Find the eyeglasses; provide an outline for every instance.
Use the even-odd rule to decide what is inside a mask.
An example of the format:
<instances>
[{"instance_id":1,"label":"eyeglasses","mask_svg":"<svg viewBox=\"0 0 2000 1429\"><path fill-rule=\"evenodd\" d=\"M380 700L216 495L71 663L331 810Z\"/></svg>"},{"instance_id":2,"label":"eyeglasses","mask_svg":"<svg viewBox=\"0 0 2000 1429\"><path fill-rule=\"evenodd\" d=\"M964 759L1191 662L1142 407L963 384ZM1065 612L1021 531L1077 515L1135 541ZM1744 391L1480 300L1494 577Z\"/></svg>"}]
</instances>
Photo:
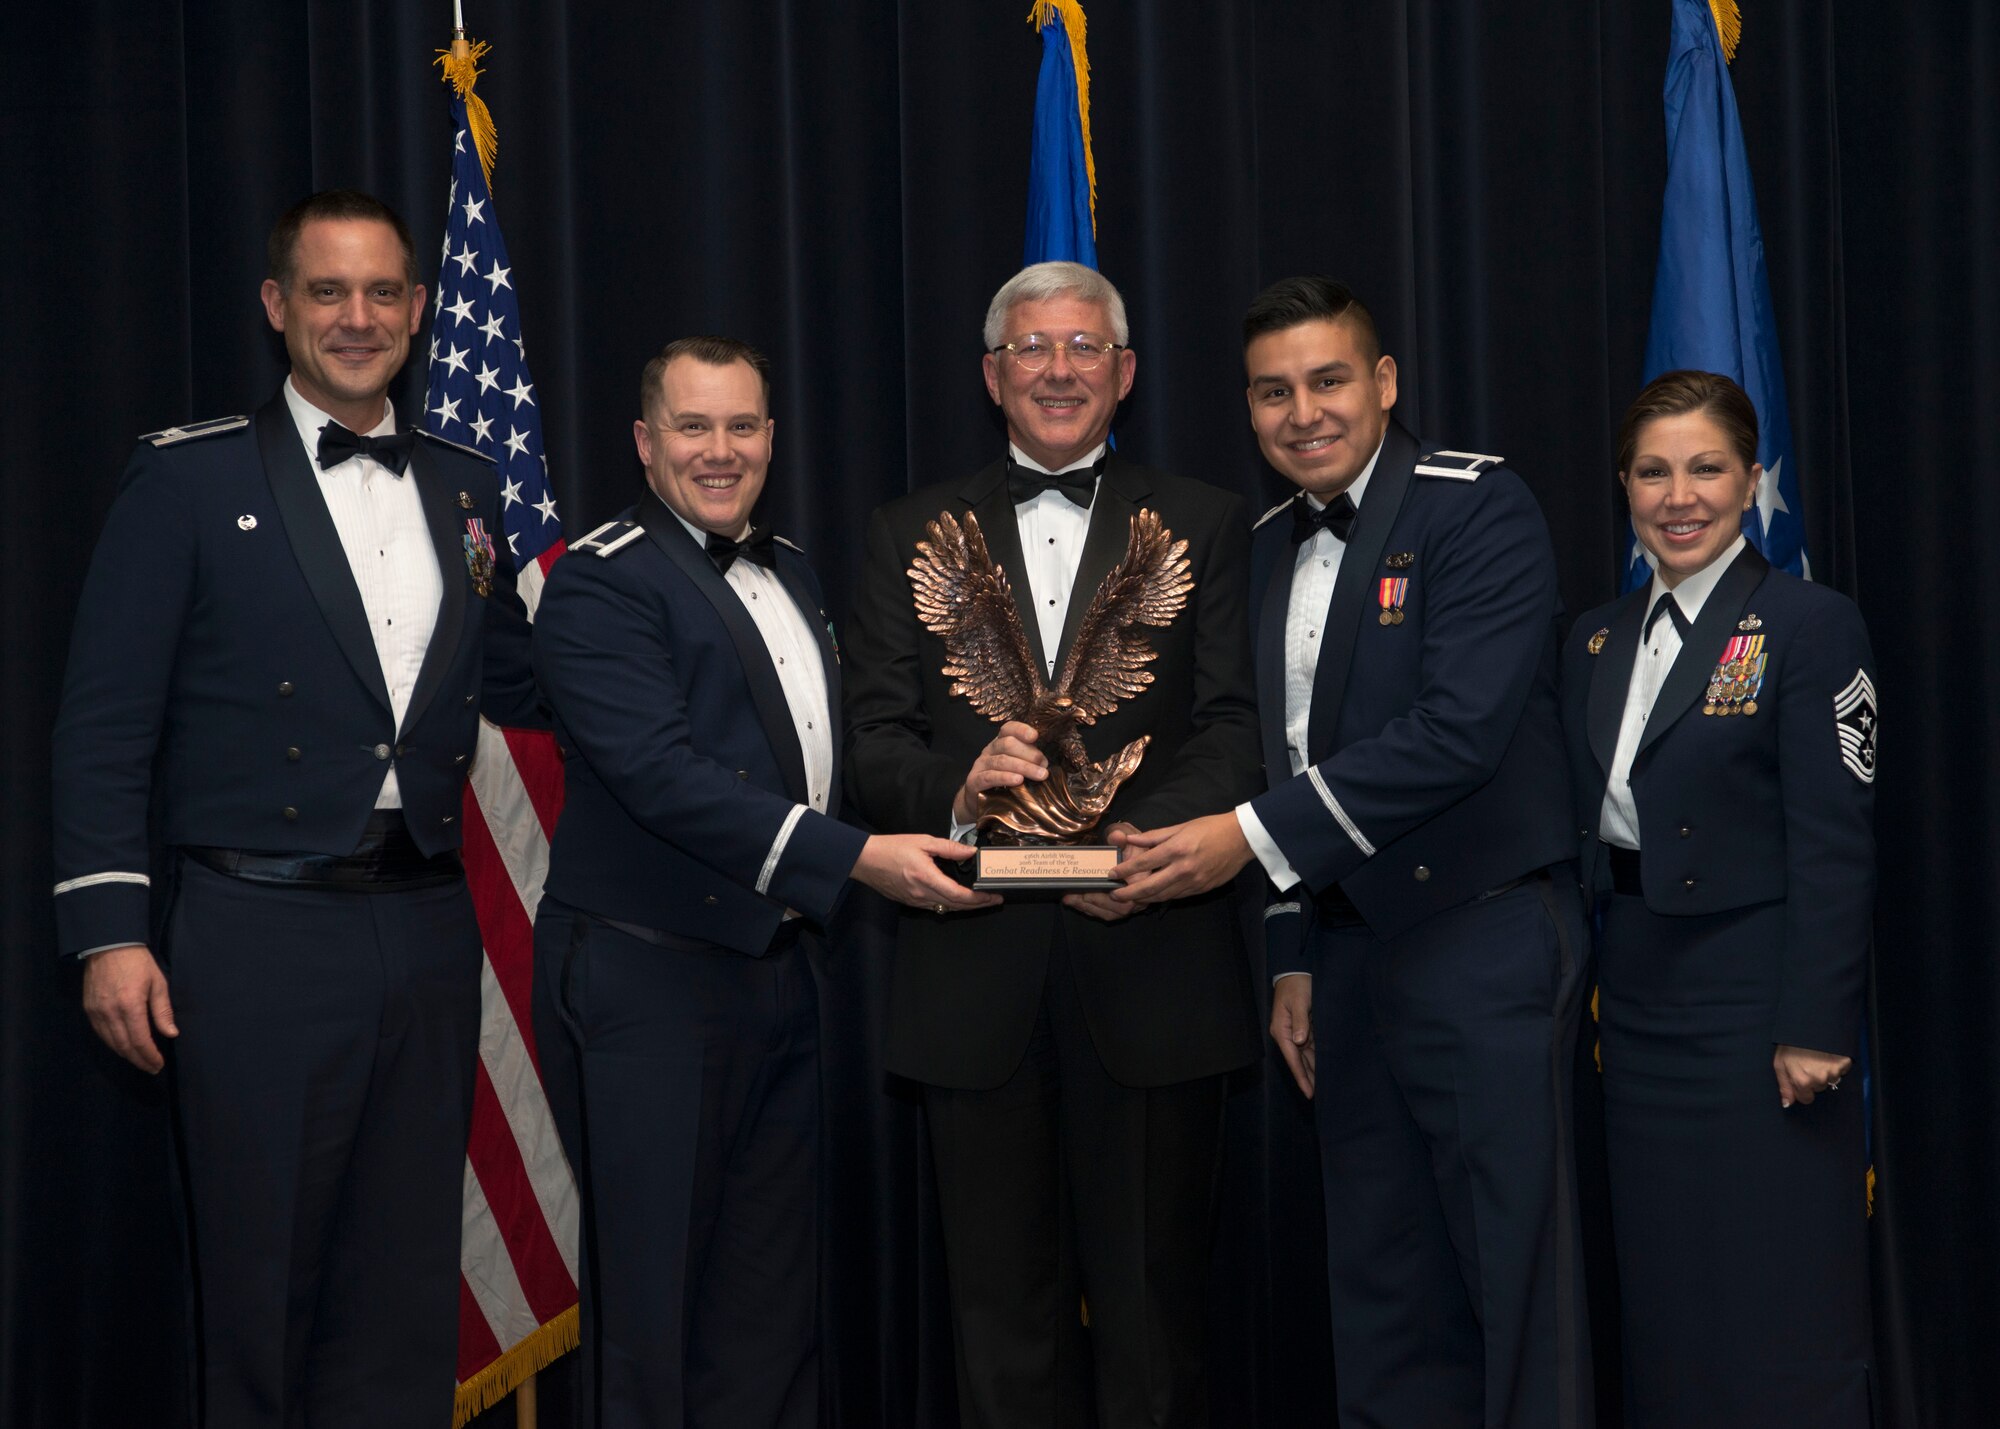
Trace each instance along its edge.
<instances>
[{"instance_id":1,"label":"eyeglasses","mask_svg":"<svg viewBox=\"0 0 2000 1429\"><path fill-rule=\"evenodd\" d=\"M1008 353L1023 372L1038 373L1049 367L1058 348L1065 353L1070 366L1077 371L1092 371L1101 365L1105 357L1128 345L1104 340L1086 335L1077 335L1065 341L1057 342L1037 333L1028 335L1019 342L1002 344L990 350L995 354Z\"/></svg>"}]
</instances>

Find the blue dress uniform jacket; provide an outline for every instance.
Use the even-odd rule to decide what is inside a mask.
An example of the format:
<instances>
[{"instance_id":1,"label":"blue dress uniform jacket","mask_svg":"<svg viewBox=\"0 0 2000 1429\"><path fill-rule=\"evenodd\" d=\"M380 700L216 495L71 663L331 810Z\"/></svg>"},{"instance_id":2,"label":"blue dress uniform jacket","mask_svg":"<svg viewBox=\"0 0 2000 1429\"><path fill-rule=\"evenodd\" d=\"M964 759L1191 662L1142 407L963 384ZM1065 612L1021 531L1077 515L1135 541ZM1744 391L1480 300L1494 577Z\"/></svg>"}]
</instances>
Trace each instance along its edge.
<instances>
[{"instance_id":1,"label":"blue dress uniform jacket","mask_svg":"<svg viewBox=\"0 0 2000 1429\"><path fill-rule=\"evenodd\" d=\"M553 570L539 607L533 644L533 665L553 708L566 771L565 807L552 847L547 892L595 915L758 955L769 945L787 906L823 924L836 908L866 835L808 808L803 753L768 647L735 591L658 497L650 494L619 521L580 542ZM831 711L839 708L840 667L818 582L804 559L780 541L776 571L802 614L819 629Z\"/></svg>"},{"instance_id":2,"label":"blue dress uniform jacket","mask_svg":"<svg viewBox=\"0 0 2000 1429\"><path fill-rule=\"evenodd\" d=\"M1344 556L1328 610L1312 698L1307 771L1291 778L1285 731L1285 628L1296 557L1288 521L1265 519L1254 536L1252 584L1258 691L1268 791L1251 802L1259 819L1310 893L1339 886L1377 936L1394 937L1447 908L1571 856L1566 775L1555 695L1559 602L1547 529L1535 500L1515 473L1487 458L1423 454L1410 434L1392 421ZM1305 971L1303 940L1286 917L1268 919L1270 972ZM1399 623L1381 624L1383 579L1407 579Z\"/></svg>"},{"instance_id":3,"label":"blue dress uniform jacket","mask_svg":"<svg viewBox=\"0 0 2000 1429\"><path fill-rule=\"evenodd\" d=\"M504 724L538 723L527 657L527 629L505 540L495 541L490 579L476 579L468 556L473 522L498 532L501 494L489 460L437 438L418 442L407 475L418 484L444 580L437 624L402 726L398 730L362 603L310 460L281 395L255 415L166 430L139 442L97 547L81 597L53 746L56 901L61 952L148 941L148 807L156 808L165 844L338 854L354 851L392 760L411 835L426 854L458 846L460 796L482 709Z\"/></svg>"},{"instance_id":4,"label":"blue dress uniform jacket","mask_svg":"<svg viewBox=\"0 0 2000 1429\"><path fill-rule=\"evenodd\" d=\"M1640 868L1646 908L1660 915L1706 915L1783 900L1785 921L1782 986L1771 1026L1771 1042L1855 1055L1863 1008L1875 881L1872 823L1875 746L1874 665L1865 626L1851 600L1772 568L1747 545L1706 600L1661 691L1635 755L1629 783L1640 826ZM1588 893L1610 889L1598 826L1650 586L1582 616L1564 650L1564 722L1569 733L1581 877ZM1753 715L1704 714L1709 681L1733 636L1761 634L1767 662Z\"/></svg>"}]
</instances>

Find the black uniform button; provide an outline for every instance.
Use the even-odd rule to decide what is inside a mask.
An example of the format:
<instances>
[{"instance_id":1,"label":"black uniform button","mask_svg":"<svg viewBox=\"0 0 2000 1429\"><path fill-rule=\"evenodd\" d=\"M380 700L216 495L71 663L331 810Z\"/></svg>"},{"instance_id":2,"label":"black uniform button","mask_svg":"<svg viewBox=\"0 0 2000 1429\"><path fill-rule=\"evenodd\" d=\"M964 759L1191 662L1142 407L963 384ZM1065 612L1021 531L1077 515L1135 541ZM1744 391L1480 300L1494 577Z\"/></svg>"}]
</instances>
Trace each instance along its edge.
<instances>
[{"instance_id":1,"label":"black uniform button","mask_svg":"<svg viewBox=\"0 0 2000 1429\"><path fill-rule=\"evenodd\" d=\"M394 754L399 758L405 754L406 748L404 744L398 743L394 748Z\"/></svg>"},{"instance_id":2,"label":"black uniform button","mask_svg":"<svg viewBox=\"0 0 2000 1429\"><path fill-rule=\"evenodd\" d=\"M472 694L467 694L464 698L463 702L465 706L469 706L473 705L476 696Z\"/></svg>"},{"instance_id":3,"label":"black uniform button","mask_svg":"<svg viewBox=\"0 0 2000 1429\"><path fill-rule=\"evenodd\" d=\"M286 757L288 761L297 762L302 758L301 751L298 747L289 747L286 751Z\"/></svg>"},{"instance_id":4,"label":"black uniform button","mask_svg":"<svg viewBox=\"0 0 2000 1429\"><path fill-rule=\"evenodd\" d=\"M1684 888L1691 891L1696 885L1696 880L1691 877L1683 879Z\"/></svg>"},{"instance_id":5,"label":"black uniform button","mask_svg":"<svg viewBox=\"0 0 2000 1429\"><path fill-rule=\"evenodd\" d=\"M282 809L282 816L288 821L295 821L299 818L299 813L296 807L287 806Z\"/></svg>"},{"instance_id":6,"label":"black uniform button","mask_svg":"<svg viewBox=\"0 0 2000 1429\"><path fill-rule=\"evenodd\" d=\"M454 763L461 766L465 764L469 757L467 754L461 754L455 757Z\"/></svg>"},{"instance_id":7,"label":"black uniform button","mask_svg":"<svg viewBox=\"0 0 2000 1429\"><path fill-rule=\"evenodd\" d=\"M736 772L739 779L746 780L748 779L747 770L738 769Z\"/></svg>"},{"instance_id":8,"label":"black uniform button","mask_svg":"<svg viewBox=\"0 0 2000 1429\"><path fill-rule=\"evenodd\" d=\"M1428 881L1431 875L1431 871L1425 865L1418 865L1415 869L1413 875L1416 880L1420 882Z\"/></svg>"},{"instance_id":9,"label":"black uniform button","mask_svg":"<svg viewBox=\"0 0 2000 1429\"><path fill-rule=\"evenodd\" d=\"M441 822L447 825L455 821L455 816L449 815L442 816Z\"/></svg>"},{"instance_id":10,"label":"black uniform button","mask_svg":"<svg viewBox=\"0 0 2000 1429\"><path fill-rule=\"evenodd\" d=\"M289 696L294 693L295 687L291 681L287 680L280 682L276 690L280 696Z\"/></svg>"},{"instance_id":11,"label":"black uniform button","mask_svg":"<svg viewBox=\"0 0 2000 1429\"><path fill-rule=\"evenodd\" d=\"M390 757L391 751L389 746L385 743L378 743L373 750L374 757L380 760L386 760Z\"/></svg>"},{"instance_id":12,"label":"black uniform button","mask_svg":"<svg viewBox=\"0 0 2000 1429\"><path fill-rule=\"evenodd\" d=\"M717 897L713 895L706 895L703 900L705 905L712 906L717 905L719 901Z\"/></svg>"},{"instance_id":13,"label":"black uniform button","mask_svg":"<svg viewBox=\"0 0 2000 1429\"><path fill-rule=\"evenodd\" d=\"M1679 830L1679 833L1682 838L1687 838L1691 837L1691 826L1682 825Z\"/></svg>"}]
</instances>

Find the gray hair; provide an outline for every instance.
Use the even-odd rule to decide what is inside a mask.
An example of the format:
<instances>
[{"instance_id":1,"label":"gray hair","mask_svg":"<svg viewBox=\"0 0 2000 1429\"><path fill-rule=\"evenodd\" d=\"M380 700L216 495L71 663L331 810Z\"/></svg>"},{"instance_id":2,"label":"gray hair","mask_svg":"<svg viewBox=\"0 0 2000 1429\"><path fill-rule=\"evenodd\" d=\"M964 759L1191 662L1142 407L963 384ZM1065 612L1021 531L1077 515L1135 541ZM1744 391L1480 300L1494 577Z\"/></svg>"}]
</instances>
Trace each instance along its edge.
<instances>
[{"instance_id":1,"label":"gray hair","mask_svg":"<svg viewBox=\"0 0 2000 1429\"><path fill-rule=\"evenodd\" d=\"M1124 347L1130 338L1124 301L1115 286L1097 271L1083 264L1067 261L1049 261L1027 266L1011 278L995 293L985 316L983 334L985 348L990 351L1000 345L1005 335L1005 327L1012 309L1019 304L1067 297L1101 305L1107 310L1113 341Z\"/></svg>"}]
</instances>

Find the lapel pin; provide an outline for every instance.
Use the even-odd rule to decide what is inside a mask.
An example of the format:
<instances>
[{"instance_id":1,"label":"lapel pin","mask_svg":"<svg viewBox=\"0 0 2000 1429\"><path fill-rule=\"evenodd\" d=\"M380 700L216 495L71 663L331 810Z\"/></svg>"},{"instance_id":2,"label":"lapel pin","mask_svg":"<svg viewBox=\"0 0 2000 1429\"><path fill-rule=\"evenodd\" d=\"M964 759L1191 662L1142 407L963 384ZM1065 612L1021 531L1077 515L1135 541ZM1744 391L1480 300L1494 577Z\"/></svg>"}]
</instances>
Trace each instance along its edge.
<instances>
[{"instance_id":1,"label":"lapel pin","mask_svg":"<svg viewBox=\"0 0 2000 1429\"><path fill-rule=\"evenodd\" d=\"M1385 559L1385 565L1391 570L1402 570L1409 569L1414 563L1414 552L1395 552Z\"/></svg>"},{"instance_id":2,"label":"lapel pin","mask_svg":"<svg viewBox=\"0 0 2000 1429\"><path fill-rule=\"evenodd\" d=\"M457 498L458 504L463 509L471 510L475 503L468 493L464 491L459 491Z\"/></svg>"},{"instance_id":3,"label":"lapel pin","mask_svg":"<svg viewBox=\"0 0 2000 1429\"><path fill-rule=\"evenodd\" d=\"M253 514L245 513L237 518L237 526L244 531L254 530L258 524L257 517Z\"/></svg>"},{"instance_id":4,"label":"lapel pin","mask_svg":"<svg viewBox=\"0 0 2000 1429\"><path fill-rule=\"evenodd\" d=\"M1587 650L1590 655L1595 656L1601 653L1610 633L1608 627L1602 628L1591 636L1587 644Z\"/></svg>"}]
</instances>

